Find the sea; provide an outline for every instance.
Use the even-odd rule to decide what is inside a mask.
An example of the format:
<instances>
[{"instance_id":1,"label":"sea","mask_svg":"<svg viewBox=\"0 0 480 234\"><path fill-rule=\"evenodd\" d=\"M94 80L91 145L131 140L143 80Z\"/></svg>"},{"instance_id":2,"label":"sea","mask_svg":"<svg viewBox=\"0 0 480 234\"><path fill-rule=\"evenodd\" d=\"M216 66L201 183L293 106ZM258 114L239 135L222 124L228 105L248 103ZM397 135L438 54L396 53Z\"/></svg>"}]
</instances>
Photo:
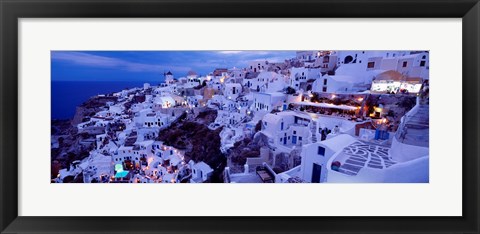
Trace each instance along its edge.
<instances>
[{"instance_id":1,"label":"sea","mask_svg":"<svg viewBox=\"0 0 480 234\"><path fill-rule=\"evenodd\" d=\"M157 85L162 81L160 80L155 82L149 81L51 81L51 119L71 119L75 116L76 107L88 100L91 97L102 94L117 92L127 88L142 87L144 83L149 83L152 85Z\"/></svg>"}]
</instances>

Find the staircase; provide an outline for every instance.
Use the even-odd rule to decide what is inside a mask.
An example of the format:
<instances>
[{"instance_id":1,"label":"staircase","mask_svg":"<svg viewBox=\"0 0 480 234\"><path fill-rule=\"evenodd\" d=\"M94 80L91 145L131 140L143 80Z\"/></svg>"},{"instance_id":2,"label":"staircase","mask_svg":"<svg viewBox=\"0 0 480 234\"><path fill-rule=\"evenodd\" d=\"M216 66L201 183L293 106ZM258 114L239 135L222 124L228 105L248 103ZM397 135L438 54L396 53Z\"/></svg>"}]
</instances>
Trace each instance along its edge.
<instances>
[{"instance_id":1,"label":"staircase","mask_svg":"<svg viewBox=\"0 0 480 234\"><path fill-rule=\"evenodd\" d=\"M317 122L314 120L312 120L312 125L311 123L310 128L312 135L312 139L311 137L312 143L316 143L317 141L317 134L316 136L317 130Z\"/></svg>"},{"instance_id":2,"label":"staircase","mask_svg":"<svg viewBox=\"0 0 480 234\"><path fill-rule=\"evenodd\" d=\"M402 122L395 135L396 139L400 142L406 144L420 146L424 147L428 147L429 143L429 105L421 102L418 102L416 106L409 112L403 117Z\"/></svg>"}]
</instances>

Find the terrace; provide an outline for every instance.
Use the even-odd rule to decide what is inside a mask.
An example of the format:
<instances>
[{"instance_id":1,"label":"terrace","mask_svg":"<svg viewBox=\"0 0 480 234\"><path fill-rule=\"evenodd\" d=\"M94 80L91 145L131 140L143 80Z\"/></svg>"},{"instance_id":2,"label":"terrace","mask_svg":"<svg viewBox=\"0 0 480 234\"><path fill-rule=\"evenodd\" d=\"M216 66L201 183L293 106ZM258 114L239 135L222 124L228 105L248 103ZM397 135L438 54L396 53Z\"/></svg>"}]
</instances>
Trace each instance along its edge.
<instances>
[{"instance_id":1,"label":"terrace","mask_svg":"<svg viewBox=\"0 0 480 234\"><path fill-rule=\"evenodd\" d=\"M292 104L296 106L300 106L300 110L304 109L307 113L316 115L335 116L351 120L355 120L358 119L357 114L361 107L352 106L348 105L337 105L329 103L324 103L306 102L293 102Z\"/></svg>"},{"instance_id":2,"label":"terrace","mask_svg":"<svg viewBox=\"0 0 480 234\"><path fill-rule=\"evenodd\" d=\"M344 148L334 159L332 165L336 162L340 162L340 166L335 170L346 175L354 176L358 174L360 170L366 167L379 170L388 168L396 163L390 158L388 153L389 149L385 147L377 145L365 143L358 141Z\"/></svg>"}]
</instances>

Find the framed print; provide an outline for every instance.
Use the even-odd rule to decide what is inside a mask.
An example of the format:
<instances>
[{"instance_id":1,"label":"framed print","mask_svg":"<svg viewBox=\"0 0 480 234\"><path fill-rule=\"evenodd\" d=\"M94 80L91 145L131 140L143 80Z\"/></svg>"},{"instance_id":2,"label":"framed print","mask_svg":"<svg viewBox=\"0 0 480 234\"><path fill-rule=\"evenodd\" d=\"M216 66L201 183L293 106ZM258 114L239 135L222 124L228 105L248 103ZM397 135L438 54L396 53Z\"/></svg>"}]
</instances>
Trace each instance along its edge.
<instances>
[{"instance_id":1,"label":"framed print","mask_svg":"<svg viewBox=\"0 0 480 234\"><path fill-rule=\"evenodd\" d=\"M20 1L1 1L2 27L0 97L1 233L121 233L300 232L323 233L346 232L429 232L478 233L478 109L479 1L319 1L174 1Z\"/></svg>"}]
</instances>

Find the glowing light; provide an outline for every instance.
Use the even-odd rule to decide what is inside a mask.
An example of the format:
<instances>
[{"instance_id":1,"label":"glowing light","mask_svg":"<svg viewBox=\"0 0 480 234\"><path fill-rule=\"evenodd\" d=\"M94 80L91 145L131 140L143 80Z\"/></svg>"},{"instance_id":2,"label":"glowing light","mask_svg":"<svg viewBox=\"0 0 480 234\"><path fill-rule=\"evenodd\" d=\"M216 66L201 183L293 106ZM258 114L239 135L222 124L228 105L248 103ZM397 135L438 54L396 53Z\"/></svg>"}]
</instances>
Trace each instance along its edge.
<instances>
[{"instance_id":1,"label":"glowing light","mask_svg":"<svg viewBox=\"0 0 480 234\"><path fill-rule=\"evenodd\" d=\"M360 97L361 98L356 99L360 102L364 100L364 99Z\"/></svg>"},{"instance_id":2,"label":"glowing light","mask_svg":"<svg viewBox=\"0 0 480 234\"><path fill-rule=\"evenodd\" d=\"M123 166L120 164L116 164L115 167L115 171L118 172L123 172Z\"/></svg>"}]
</instances>

